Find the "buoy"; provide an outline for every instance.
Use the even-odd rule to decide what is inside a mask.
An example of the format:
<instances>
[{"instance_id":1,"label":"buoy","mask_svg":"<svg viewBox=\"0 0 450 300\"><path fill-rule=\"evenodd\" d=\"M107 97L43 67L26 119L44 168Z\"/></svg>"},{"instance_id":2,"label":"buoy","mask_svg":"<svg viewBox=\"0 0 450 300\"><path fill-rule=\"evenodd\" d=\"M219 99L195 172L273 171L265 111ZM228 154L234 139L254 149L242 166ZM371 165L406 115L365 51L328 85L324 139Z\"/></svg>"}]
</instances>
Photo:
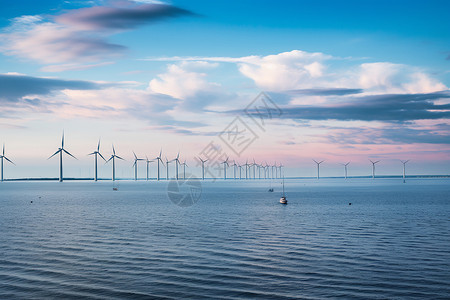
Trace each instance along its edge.
<instances>
[{"instance_id":1,"label":"buoy","mask_svg":"<svg viewBox=\"0 0 450 300\"><path fill-rule=\"evenodd\" d=\"M349 203L349 205L352 205L352 203Z\"/></svg>"}]
</instances>

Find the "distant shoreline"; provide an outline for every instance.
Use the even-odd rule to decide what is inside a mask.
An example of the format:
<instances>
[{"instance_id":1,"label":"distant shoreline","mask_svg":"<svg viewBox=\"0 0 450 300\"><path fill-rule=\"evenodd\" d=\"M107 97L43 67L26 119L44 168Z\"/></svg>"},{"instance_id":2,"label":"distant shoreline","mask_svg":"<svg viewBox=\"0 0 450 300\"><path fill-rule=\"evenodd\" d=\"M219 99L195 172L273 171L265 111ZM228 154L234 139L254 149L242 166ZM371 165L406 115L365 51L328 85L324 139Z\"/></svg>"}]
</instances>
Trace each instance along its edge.
<instances>
[{"instance_id":1,"label":"distant shoreline","mask_svg":"<svg viewBox=\"0 0 450 300\"><path fill-rule=\"evenodd\" d=\"M4 181L58 181L60 178L13 178L11 179L4 179ZM450 178L450 175L408 175L405 179L416 179L420 178L424 179L439 178ZM381 175L374 178L377 179L401 179L404 178L400 175ZM64 178L64 181L94 181L94 178ZM246 180L252 180L250 181L259 180L266 181L272 179L258 179L248 178L250 179L227 178L228 181L233 180L239 181ZM370 175L366 176L348 176L347 179L370 179L373 177ZM285 177L285 179L318 179L315 177ZM319 179L345 179L341 176L332 177L322 177ZM134 178L120 178L115 181L135 181ZM113 181L109 178L99 178L98 181ZM149 181L156 181L156 178L149 178L148 182ZM144 178L141 178L137 181L148 181ZM225 181L223 178L216 178L216 180ZM205 178L205 180L211 180L215 178ZM160 181L169 181L165 179L160 179ZM276 178L272 180L280 179L281 178ZM201 178L197 178L197 180L201 180Z\"/></svg>"}]
</instances>

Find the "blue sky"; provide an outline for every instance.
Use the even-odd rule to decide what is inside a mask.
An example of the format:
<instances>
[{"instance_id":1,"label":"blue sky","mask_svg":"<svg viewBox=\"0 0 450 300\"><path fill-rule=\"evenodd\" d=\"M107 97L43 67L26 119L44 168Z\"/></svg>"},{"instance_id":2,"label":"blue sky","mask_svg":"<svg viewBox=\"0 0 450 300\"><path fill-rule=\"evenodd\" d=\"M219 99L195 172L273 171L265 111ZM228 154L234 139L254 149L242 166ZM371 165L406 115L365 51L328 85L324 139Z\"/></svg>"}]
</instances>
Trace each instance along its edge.
<instances>
[{"instance_id":1,"label":"blue sky","mask_svg":"<svg viewBox=\"0 0 450 300\"><path fill-rule=\"evenodd\" d=\"M161 147L170 158L182 149L182 157L196 165L193 160L261 91L265 91L285 114L268 122L254 143L239 155L222 144L223 152L241 163L254 158L259 161L281 161L293 167L286 170L288 175L312 176L315 170L310 158L326 159L324 175L339 175L342 171L339 162L351 160L355 176L369 173L368 158L377 158L386 163L379 167L381 174L399 173L398 159L412 159L411 172L421 174L447 174L450 163L449 110L450 62L449 1L244 1L6 1L0 3L0 141L6 144L8 155L18 166L7 166L9 177L26 177L53 176L57 162L45 160L58 145L62 130L66 131L67 144L81 160L67 162L67 176L92 176L91 158L86 157L101 136L107 155L113 142L130 159L134 150L142 156L154 157ZM132 174L128 164L123 163L123 175ZM103 166L101 177L109 176L109 166Z\"/></svg>"}]
</instances>

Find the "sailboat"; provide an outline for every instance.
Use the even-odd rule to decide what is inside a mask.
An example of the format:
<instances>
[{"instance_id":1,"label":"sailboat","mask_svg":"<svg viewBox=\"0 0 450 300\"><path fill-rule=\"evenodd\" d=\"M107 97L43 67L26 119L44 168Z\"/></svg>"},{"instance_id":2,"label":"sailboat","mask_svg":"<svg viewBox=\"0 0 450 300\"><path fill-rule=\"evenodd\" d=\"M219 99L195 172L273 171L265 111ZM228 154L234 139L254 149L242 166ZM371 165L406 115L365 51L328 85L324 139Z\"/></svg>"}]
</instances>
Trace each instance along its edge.
<instances>
[{"instance_id":1,"label":"sailboat","mask_svg":"<svg viewBox=\"0 0 450 300\"><path fill-rule=\"evenodd\" d=\"M282 192L282 197L280 198L280 202L281 204L285 204L285 205L287 204L287 200L285 195L284 184L284 178L283 176L282 187L283 185Z\"/></svg>"}]
</instances>

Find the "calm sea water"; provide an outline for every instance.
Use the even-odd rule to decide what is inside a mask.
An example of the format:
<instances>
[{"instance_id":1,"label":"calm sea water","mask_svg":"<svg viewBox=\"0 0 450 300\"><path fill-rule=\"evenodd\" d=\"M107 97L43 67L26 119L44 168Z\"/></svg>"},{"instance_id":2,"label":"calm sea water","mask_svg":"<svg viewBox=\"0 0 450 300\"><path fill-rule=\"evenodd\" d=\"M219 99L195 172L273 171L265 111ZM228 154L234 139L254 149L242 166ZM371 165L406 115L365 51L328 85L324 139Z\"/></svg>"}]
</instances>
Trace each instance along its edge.
<instances>
[{"instance_id":1,"label":"calm sea water","mask_svg":"<svg viewBox=\"0 0 450 300\"><path fill-rule=\"evenodd\" d=\"M352 179L347 181L335 180L286 180L286 191L289 205L279 205L280 183L273 183L276 192L268 193L269 182L252 181L202 182L202 197L195 205L185 208L174 205L167 197L167 182L118 182L118 191L113 191L110 182L5 182L0 185L0 299L85 298L111 299L138 298L209 298L310 299L331 298L392 299L450 299L450 181L443 179L413 179L404 184L398 179Z\"/></svg>"}]
</instances>

